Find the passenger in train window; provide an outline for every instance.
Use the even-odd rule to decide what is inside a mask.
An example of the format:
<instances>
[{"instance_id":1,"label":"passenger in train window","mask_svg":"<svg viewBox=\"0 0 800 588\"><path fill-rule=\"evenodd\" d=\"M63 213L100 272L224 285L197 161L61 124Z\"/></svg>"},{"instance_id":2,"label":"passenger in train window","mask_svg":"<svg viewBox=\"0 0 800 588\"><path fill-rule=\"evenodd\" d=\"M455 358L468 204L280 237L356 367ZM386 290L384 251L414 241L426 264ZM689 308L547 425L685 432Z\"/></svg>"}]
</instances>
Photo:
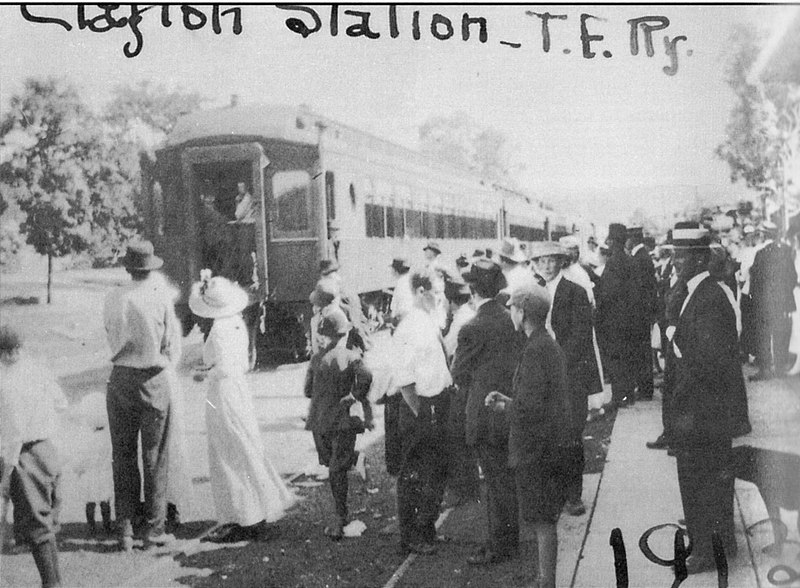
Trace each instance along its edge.
<instances>
[{"instance_id":1,"label":"passenger in train window","mask_svg":"<svg viewBox=\"0 0 800 588\"><path fill-rule=\"evenodd\" d=\"M249 224L254 223L256 216L255 203L252 196L248 190L245 182L238 182L237 187L237 194L235 200L236 204L235 215L235 222Z\"/></svg>"}]
</instances>

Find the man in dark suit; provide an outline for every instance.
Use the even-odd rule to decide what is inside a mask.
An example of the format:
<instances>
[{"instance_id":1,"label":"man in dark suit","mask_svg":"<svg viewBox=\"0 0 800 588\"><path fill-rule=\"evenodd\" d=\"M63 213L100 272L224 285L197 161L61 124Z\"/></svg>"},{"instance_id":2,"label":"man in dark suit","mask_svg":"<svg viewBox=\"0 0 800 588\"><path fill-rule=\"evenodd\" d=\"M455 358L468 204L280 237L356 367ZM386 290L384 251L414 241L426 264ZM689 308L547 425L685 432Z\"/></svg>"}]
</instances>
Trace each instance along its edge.
<instances>
[{"instance_id":1,"label":"man in dark suit","mask_svg":"<svg viewBox=\"0 0 800 588\"><path fill-rule=\"evenodd\" d=\"M625 225L613 223L609 227L607 242L610 255L606 263L596 295L597 310L596 315L596 330L612 387L612 407L617 408L634 403L636 353L638 348L634 342L634 335L638 326L636 314L631 310L637 306L632 262L625 252L624 248L627 237Z\"/></svg>"},{"instance_id":2,"label":"man in dark suit","mask_svg":"<svg viewBox=\"0 0 800 588\"><path fill-rule=\"evenodd\" d=\"M657 298L657 286L654 267L649 251L645 245L642 227L632 227L627 230L628 243L630 247L630 256L633 261L635 290L636 295L633 301L637 303L630 311L636 315L636 321L634 333L636 348L636 385L638 392L638 398L642 400L651 400L653 396L653 366L651 348L651 327L656 322L658 305Z\"/></svg>"},{"instance_id":3,"label":"man in dark suit","mask_svg":"<svg viewBox=\"0 0 800 588\"><path fill-rule=\"evenodd\" d=\"M715 569L713 538L715 534L729 559L737 553L734 531L733 510L734 479L731 447L733 438L750 431L745 388L738 353L738 339L735 313L731 302L714 277L709 274L708 267L711 257L709 232L696 224L680 223L673 232L675 251L674 263L681 279L686 281L687 296L682 305L672 341L675 358L675 379L671 394L671 416L667 433L670 445L676 452L679 484L687 528L694 547L691 555L686 562L687 571L691 574Z\"/></svg>"},{"instance_id":4,"label":"man in dark suit","mask_svg":"<svg viewBox=\"0 0 800 588\"><path fill-rule=\"evenodd\" d=\"M793 291L797 278L793 260L793 251L791 247L777 239L777 228L774 224L765 222L762 228L767 239L766 243L756 254L750 273L750 292L752 299L752 308L757 326L756 333L756 363L760 371L750 379L757 380L768 380L776 373L781 373L789 367L788 347L791 336L791 321L790 314L796 310Z\"/></svg>"},{"instance_id":5,"label":"man in dark suit","mask_svg":"<svg viewBox=\"0 0 800 588\"><path fill-rule=\"evenodd\" d=\"M584 288L564 277L561 268L567 258L567 253L559 244L551 242L536 243L531 255L539 275L543 277L553 303L547 321L566 357L568 390L575 426L571 432L572 444L569 451L570 461L570 477L567 489L567 513L576 516L584 514L586 510L582 501L582 480L584 465L583 432L588 412L587 396L603 391L593 344L592 308Z\"/></svg>"},{"instance_id":6,"label":"man in dark suit","mask_svg":"<svg viewBox=\"0 0 800 588\"><path fill-rule=\"evenodd\" d=\"M510 396L516 357L516 339L514 326L508 312L494 299L507 283L498 264L488 260L478 260L463 277L469 284L477 314L473 319L464 325L459 333L457 347L451 370L454 383L461 389L466 391L466 443L475 448L485 479L487 492L488 544L467 560L471 565L482 565L496 563L513 557L518 549L519 531L514 472L508 465L508 427L505 415L493 411L484 404L488 392L499 391Z\"/></svg>"}]
</instances>

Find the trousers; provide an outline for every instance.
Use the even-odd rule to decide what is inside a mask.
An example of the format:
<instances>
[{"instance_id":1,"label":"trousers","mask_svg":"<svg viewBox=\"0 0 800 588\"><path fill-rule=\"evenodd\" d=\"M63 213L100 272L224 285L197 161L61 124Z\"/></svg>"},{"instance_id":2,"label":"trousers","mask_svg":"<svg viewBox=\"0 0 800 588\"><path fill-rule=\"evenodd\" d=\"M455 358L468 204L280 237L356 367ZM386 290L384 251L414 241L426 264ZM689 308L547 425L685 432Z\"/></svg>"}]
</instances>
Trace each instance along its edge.
<instances>
[{"instance_id":1,"label":"trousers","mask_svg":"<svg viewBox=\"0 0 800 588\"><path fill-rule=\"evenodd\" d=\"M108 383L107 408L112 445L112 463L116 512L121 534L125 536L133 536L132 523L139 505L143 478L145 513L147 524L146 534L154 537L163 533L166 514L167 462L170 396L170 382L167 371L161 368L138 369L120 366L114 366ZM143 472L138 468L138 443L141 434Z\"/></svg>"},{"instance_id":2,"label":"trousers","mask_svg":"<svg viewBox=\"0 0 800 588\"><path fill-rule=\"evenodd\" d=\"M14 535L17 542L35 545L55 539L55 535L59 528L58 517L60 505L59 492L59 485L61 470L56 450L51 441L47 439L23 444L18 463L11 474L9 491L14 510Z\"/></svg>"},{"instance_id":3,"label":"trousers","mask_svg":"<svg viewBox=\"0 0 800 588\"><path fill-rule=\"evenodd\" d=\"M508 466L508 451L507 446L497 446L486 444L478 444L477 449L479 462L484 473L484 479L486 484L488 531L489 536L488 547L497 553L504 554L510 554L518 549L519 537L519 516L516 489L516 479L514 469Z\"/></svg>"}]
</instances>

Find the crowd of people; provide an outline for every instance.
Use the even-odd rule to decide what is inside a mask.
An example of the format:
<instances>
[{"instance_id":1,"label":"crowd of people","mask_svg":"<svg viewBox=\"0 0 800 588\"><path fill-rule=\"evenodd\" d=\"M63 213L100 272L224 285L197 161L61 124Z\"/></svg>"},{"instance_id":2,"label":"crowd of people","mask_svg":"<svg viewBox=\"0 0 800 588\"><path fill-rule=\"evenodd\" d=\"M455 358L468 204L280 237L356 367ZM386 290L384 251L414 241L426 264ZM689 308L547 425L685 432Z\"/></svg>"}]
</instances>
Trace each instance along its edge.
<instances>
[{"instance_id":1,"label":"crowd of people","mask_svg":"<svg viewBox=\"0 0 800 588\"><path fill-rule=\"evenodd\" d=\"M392 361L388 383L378 392L364 355L374 343L358 296L342 281L337 260L322 260L318 281L311 295L311 357L304 390L311 403L306 422L322 465L327 466L335 517L323 532L334 541L342 538L348 522L348 471L363 459L355 449L357 436L374 426L372 399L384 406L386 469L397 481L397 514L402 552L429 555L437 551L436 523L446 487L462 502L479 498L481 473L486 487L487 543L466 558L470 565L490 565L518 557L521 520L534 530L539 587L555 587L558 520L562 513L582 516L583 433L591 405L613 412L654 397L654 372L662 371L663 434L647 446L674 453L687 530L695 549L685 564L690 574L712 568L719 549L731 557L737 550L733 529L732 439L751 431L741 362L755 361L758 380L800 372L800 322L790 316L797 308L797 255L769 223L717 236L699 223L679 222L658 247L639 229L611 223L605 244L568 235L557 242L522 243L506 238L497 248L460 256L452 266L444 262L437 242L424 246L425 263L417 268L398 257L388 267L396 281L390 306ZM113 366L105 397L107 419L92 427L109 433L116 529L120 549L131 550L136 536L146 546L167 544L189 491L175 487L184 454L176 366L181 350L181 332L174 310L175 292L157 271L162 263L148 242L130 244L123 262L132 282L108 294L103 315ZM280 518L295 499L264 454L252 399L244 376L248 369L248 331L241 314L250 303L248 293L233 282L204 269L188 300L193 314L211 322L196 380L208 382L206 410L210 480L218 524L205 540L221 543L269 539L270 523ZM56 543L59 473L54 424L67 403L54 380L26 354L21 333L5 325L0 329L2 490L13 501L15 536L30 546L44 586L60 586ZM87 501L87 522L93 525L96 499L105 524L110 525L109 491ZM611 397L602 404L604 382L610 383Z\"/></svg>"}]
</instances>

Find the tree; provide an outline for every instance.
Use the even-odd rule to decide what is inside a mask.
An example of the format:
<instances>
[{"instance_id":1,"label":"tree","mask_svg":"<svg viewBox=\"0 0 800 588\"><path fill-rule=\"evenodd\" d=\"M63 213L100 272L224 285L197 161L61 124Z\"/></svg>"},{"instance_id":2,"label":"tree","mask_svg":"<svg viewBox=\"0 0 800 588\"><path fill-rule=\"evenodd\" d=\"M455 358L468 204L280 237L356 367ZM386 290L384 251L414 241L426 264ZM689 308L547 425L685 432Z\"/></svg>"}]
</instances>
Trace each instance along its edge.
<instances>
[{"instance_id":1,"label":"tree","mask_svg":"<svg viewBox=\"0 0 800 588\"><path fill-rule=\"evenodd\" d=\"M792 163L800 152L798 144L800 140L800 86L788 81L776 80L765 82L753 78L753 69L761 51L763 37L750 27L741 27L735 32L734 39L738 49L732 56L727 73L727 81L737 98L726 129L727 138L716 150L717 155L730 165L732 182L744 181L747 186L759 191L775 208L785 192L792 192Z\"/></svg>"},{"instance_id":2,"label":"tree","mask_svg":"<svg viewBox=\"0 0 800 588\"><path fill-rule=\"evenodd\" d=\"M513 188L517 185L516 177L523 170L523 166L513 158L511 145L505 135L491 128L483 128L465 114L459 113L449 117L433 117L420 126L419 133L421 150L424 154L433 156L454 165L471 170L490 182Z\"/></svg>"},{"instance_id":3,"label":"tree","mask_svg":"<svg viewBox=\"0 0 800 588\"><path fill-rule=\"evenodd\" d=\"M26 80L22 92L11 98L9 112L0 123L0 195L3 201L16 203L26 217L19 227L27 242L40 254L48 257L47 302L52 301L52 275L53 259L89 250L103 240L114 239L122 242L136 234L138 221L130 199L130 184L120 164L125 157L100 120L86 107L75 88L64 80L51 78L44 80L31 78Z\"/></svg>"}]
</instances>

